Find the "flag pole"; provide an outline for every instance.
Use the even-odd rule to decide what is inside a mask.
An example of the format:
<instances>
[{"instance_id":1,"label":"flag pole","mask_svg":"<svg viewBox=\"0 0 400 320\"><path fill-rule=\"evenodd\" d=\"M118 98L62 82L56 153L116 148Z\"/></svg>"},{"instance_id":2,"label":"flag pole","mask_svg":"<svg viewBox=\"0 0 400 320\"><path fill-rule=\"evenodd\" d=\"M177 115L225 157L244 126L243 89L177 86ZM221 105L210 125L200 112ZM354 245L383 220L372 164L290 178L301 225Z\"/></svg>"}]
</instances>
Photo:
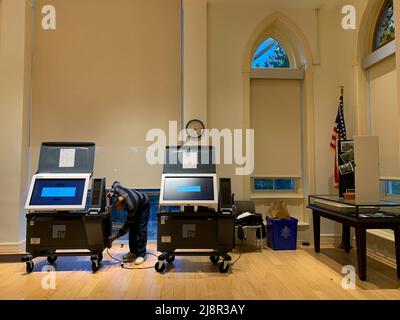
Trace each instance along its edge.
<instances>
[{"instance_id":1,"label":"flag pole","mask_svg":"<svg viewBox=\"0 0 400 320\"><path fill-rule=\"evenodd\" d=\"M349 239L347 239L347 234L345 230L344 225L341 226L343 226L342 235L341 243L339 247L341 248L345 248L346 246L346 241L347 243ZM339 85L341 86L337 86L340 88L341 98L344 99L344 87L343 85ZM336 160L337 162L337 159Z\"/></svg>"},{"instance_id":2,"label":"flag pole","mask_svg":"<svg viewBox=\"0 0 400 320\"><path fill-rule=\"evenodd\" d=\"M343 96L344 92L344 86L343 85L339 85L341 86L337 86L341 89L341 96Z\"/></svg>"}]
</instances>

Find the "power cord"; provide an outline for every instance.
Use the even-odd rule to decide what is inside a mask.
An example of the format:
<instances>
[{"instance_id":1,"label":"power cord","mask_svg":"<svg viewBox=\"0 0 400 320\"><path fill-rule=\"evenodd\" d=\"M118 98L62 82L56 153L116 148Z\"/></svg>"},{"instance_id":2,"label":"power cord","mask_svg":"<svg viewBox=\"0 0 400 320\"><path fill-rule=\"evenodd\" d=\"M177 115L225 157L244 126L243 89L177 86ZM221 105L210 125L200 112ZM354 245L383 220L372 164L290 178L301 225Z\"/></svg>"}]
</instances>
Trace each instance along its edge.
<instances>
[{"instance_id":1,"label":"power cord","mask_svg":"<svg viewBox=\"0 0 400 320\"><path fill-rule=\"evenodd\" d=\"M124 261L115 257L109 252L109 248L107 248L106 251L110 258L120 263L121 268L129 270L139 270L152 269L155 268L150 266L146 267L126 267ZM241 240L239 248L239 256L236 260L231 263L230 264L230 265L232 268L241 257L242 253L243 238ZM148 254L153 256L157 258L160 256L152 252L145 252ZM123 247L123 245L120 246Z\"/></svg>"},{"instance_id":2,"label":"power cord","mask_svg":"<svg viewBox=\"0 0 400 320\"><path fill-rule=\"evenodd\" d=\"M241 239L241 242L239 248L239 256L234 262L229 265L231 266L232 268L234 264L241 258L242 252L243 239Z\"/></svg>"},{"instance_id":3,"label":"power cord","mask_svg":"<svg viewBox=\"0 0 400 320\"><path fill-rule=\"evenodd\" d=\"M131 270L139 270L152 269L155 268L150 266L146 267L129 267L125 266L125 262L124 261L117 258L110 254L108 247L107 249L107 253L110 257L111 258L116 261L120 263L121 268ZM147 252L147 254L154 256L158 258L158 257L159 256L152 252Z\"/></svg>"}]
</instances>

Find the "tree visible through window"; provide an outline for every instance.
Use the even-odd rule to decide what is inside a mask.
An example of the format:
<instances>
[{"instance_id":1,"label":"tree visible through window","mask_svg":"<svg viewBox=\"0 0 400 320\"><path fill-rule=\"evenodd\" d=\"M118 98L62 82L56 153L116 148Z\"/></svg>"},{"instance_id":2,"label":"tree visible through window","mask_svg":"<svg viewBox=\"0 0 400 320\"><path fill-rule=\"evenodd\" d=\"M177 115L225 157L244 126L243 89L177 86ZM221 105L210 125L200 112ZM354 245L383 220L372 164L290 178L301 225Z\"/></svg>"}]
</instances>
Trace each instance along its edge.
<instances>
[{"instance_id":1,"label":"tree visible through window","mask_svg":"<svg viewBox=\"0 0 400 320\"><path fill-rule=\"evenodd\" d=\"M376 50L390 42L395 39L395 30L394 11L393 0L386 0L383 6L375 28L374 39L373 50Z\"/></svg>"},{"instance_id":2,"label":"tree visible through window","mask_svg":"<svg viewBox=\"0 0 400 320\"><path fill-rule=\"evenodd\" d=\"M252 64L252 68L290 68L290 64L289 59L285 50L276 40L270 37L261 44L256 51L253 60Z\"/></svg>"},{"instance_id":3,"label":"tree visible through window","mask_svg":"<svg viewBox=\"0 0 400 320\"><path fill-rule=\"evenodd\" d=\"M400 181L387 181L386 184L386 195L389 196L400 196Z\"/></svg>"}]
</instances>

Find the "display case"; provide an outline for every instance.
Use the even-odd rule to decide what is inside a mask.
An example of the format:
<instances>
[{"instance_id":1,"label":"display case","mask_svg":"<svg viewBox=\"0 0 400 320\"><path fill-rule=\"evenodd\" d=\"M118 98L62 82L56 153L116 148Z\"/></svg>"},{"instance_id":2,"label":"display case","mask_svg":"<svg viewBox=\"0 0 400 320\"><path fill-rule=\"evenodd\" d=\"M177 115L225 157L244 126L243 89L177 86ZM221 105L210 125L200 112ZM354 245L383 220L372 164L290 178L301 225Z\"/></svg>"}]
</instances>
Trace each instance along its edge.
<instances>
[{"instance_id":1,"label":"display case","mask_svg":"<svg viewBox=\"0 0 400 320\"><path fill-rule=\"evenodd\" d=\"M394 231L397 269L397 275L400 280L400 202L388 201L383 200L375 202L357 202L357 200L348 200L338 196L325 196L320 195L316 196L309 196L308 208L312 210L314 241L314 249L316 253L320 253L320 244L321 218L332 220L342 224L342 246L346 253L349 253L351 249L351 236L350 229L352 226L355 230L357 256L358 274L361 281L365 281L367 277L367 247L366 242L368 229L390 229Z\"/></svg>"},{"instance_id":2,"label":"display case","mask_svg":"<svg viewBox=\"0 0 400 320\"><path fill-rule=\"evenodd\" d=\"M347 217L359 220L370 219L375 221L383 219L386 220L400 220L400 202L382 200L378 202L364 203L360 203L355 200L346 200L342 197L331 195L317 195L319 196L309 195L309 208L314 209L325 210L335 214L347 216Z\"/></svg>"}]
</instances>

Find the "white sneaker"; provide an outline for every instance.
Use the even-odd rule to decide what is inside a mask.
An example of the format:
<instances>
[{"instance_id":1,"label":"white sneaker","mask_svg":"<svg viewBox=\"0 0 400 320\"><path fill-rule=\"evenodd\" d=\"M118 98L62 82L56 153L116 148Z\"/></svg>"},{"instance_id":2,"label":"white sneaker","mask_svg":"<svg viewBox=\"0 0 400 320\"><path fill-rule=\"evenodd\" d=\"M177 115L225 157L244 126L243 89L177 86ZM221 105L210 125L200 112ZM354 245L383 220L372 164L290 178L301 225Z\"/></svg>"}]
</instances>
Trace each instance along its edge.
<instances>
[{"instance_id":1,"label":"white sneaker","mask_svg":"<svg viewBox=\"0 0 400 320\"><path fill-rule=\"evenodd\" d=\"M144 263L145 259L144 257L137 257L135 261L135 265L139 265L143 263Z\"/></svg>"},{"instance_id":2,"label":"white sneaker","mask_svg":"<svg viewBox=\"0 0 400 320\"><path fill-rule=\"evenodd\" d=\"M123 260L124 262L128 262L133 261L136 257L137 256L133 253L130 252L128 253L123 256Z\"/></svg>"}]
</instances>

